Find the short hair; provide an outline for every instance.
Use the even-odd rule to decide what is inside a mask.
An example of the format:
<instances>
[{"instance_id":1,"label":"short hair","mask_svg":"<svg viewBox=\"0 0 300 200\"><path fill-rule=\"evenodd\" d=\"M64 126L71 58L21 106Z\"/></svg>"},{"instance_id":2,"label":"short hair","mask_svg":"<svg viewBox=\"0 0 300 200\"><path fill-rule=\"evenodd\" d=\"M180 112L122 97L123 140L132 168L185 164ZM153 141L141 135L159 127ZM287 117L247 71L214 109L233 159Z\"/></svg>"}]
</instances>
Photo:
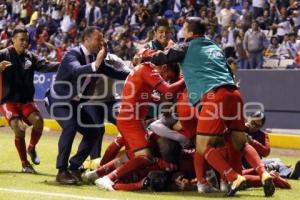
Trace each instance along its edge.
<instances>
[{"instance_id":1,"label":"short hair","mask_svg":"<svg viewBox=\"0 0 300 200\"><path fill-rule=\"evenodd\" d=\"M202 35L205 34L206 30L206 26L205 24L201 22L201 18L199 17L189 17L184 21L187 23L187 27L188 31L193 33L194 34L198 34Z\"/></svg>"},{"instance_id":2,"label":"short hair","mask_svg":"<svg viewBox=\"0 0 300 200\"><path fill-rule=\"evenodd\" d=\"M262 122L262 127L265 123L266 119L266 117L263 111L259 110L255 112L250 114L251 119L252 118L255 118L261 120Z\"/></svg>"},{"instance_id":3,"label":"short hair","mask_svg":"<svg viewBox=\"0 0 300 200\"><path fill-rule=\"evenodd\" d=\"M149 180L149 188L151 191L155 191L158 192L166 190L167 187L169 182L168 174L164 171L160 170L156 170L154 171L150 171L147 176L147 177Z\"/></svg>"},{"instance_id":4,"label":"short hair","mask_svg":"<svg viewBox=\"0 0 300 200\"><path fill-rule=\"evenodd\" d=\"M84 41L86 37L91 37L92 34L96 31L102 32L100 31L102 30L98 27L94 26L88 26L84 31L82 34L82 42Z\"/></svg>"},{"instance_id":5,"label":"short hair","mask_svg":"<svg viewBox=\"0 0 300 200\"><path fill-rule=\"evenodd\" d=\"M163 17L158 17L154 27L154 31L155 31L159 28L157 27L163 26L161 27L165 27L169 29L170 29L170 25L167 19Z\"/></svg>"},{"instance_id":6,"label":"short hair","mask_svg":"<svg viewBox=\"0 0 300 200\"><path fill-rule=\"evenodd\" d=\"M27 29L24 27L16 27L13 32L13 37L19 33L28 33Z\"/></svg>"}]
</instances>

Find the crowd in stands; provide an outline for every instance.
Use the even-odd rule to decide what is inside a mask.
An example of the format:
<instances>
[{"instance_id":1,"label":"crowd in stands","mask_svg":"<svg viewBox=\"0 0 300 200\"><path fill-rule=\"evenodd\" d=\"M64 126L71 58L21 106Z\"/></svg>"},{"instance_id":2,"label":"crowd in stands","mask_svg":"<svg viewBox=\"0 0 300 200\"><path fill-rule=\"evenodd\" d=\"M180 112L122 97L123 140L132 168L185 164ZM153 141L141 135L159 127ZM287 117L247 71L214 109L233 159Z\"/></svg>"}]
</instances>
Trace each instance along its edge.
<instances>
[{"instance_id":1,"label":"crowd in stands","mask_svg":"<svg viewBox=\"0 0 300 200\"><path fill-rule=\"evenodd\" d=\"M82 31L89 25L95 25L102 29L109 46L109 52L114 53L125 60L131 60L139 48L153 38L153 26L158 15L167 18L172 28L172 40L176 42L182 40L182 26L186 16L200 16L205 23L209 25L207 36L214 39L224 50L227 57L236 59L239 69L262 68L268 59L274 59L283 60L287 59L292 60L291 68L300 67L300 43L297 39L300 27L300 2L296 0L170 0L71 0L0 0L0 37L1 41L0 49L10 45L10 39L12 32L16 26L26 26L29 32L30 40L30 50L50 60L60 61L68 48L78 45Z\"/></svg>"}]
</instances>

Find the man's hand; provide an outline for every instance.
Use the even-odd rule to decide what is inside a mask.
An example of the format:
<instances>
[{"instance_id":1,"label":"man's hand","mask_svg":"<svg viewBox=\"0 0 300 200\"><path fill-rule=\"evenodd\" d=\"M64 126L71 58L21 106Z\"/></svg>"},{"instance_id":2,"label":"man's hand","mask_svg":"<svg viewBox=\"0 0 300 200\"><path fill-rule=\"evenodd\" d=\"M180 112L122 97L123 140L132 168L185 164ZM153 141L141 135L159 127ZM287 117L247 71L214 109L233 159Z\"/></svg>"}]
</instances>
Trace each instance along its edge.
<instances>
[{"instance_id":1,"label":"man's hand","mask_svg":"<svg viewBox=\"0 0 300 200\"><path fill-rule=\"evenodd\" d=\"M97 71L100 67L106 55L106 49L103 45L102 47L98 53L96 58L95 65Z\"/></svg>"},{"instance_id":2,"label":"man's hand","mask_svg":"<svg viewBox=\"0 0 300 200\"><path fill-rule=\"evenodd\" d=\"M4 60L4 62L3 60L0 64L0 72L4 71L6 68L12 66L12 63L9 61Z\"/></svg>"}]
</instances>

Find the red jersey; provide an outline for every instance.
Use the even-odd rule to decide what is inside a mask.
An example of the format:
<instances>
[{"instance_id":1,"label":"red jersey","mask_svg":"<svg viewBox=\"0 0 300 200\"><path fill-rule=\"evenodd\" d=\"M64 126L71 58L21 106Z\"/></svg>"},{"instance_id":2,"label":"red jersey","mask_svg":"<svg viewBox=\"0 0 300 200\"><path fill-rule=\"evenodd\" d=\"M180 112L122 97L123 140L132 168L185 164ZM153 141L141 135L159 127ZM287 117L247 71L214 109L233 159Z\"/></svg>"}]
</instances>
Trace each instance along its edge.
<instances>
[{"instance_id":1,"label":"red jersey","mask_svg":"<svg viewBox=\"0 0 300 200\"><path fill-rule=\"evenodd\" d=\"M130 73L125 82L122 93L121 100L120 112L118 116L118 120L141 120L145 119L145 117L148 111L148 106L152 101L152 96L153 90L157 88L161 83L165 83L159 72L155 69L153 64L149 63L143 63L138 66Z\"/></svg>"}]
</instances>

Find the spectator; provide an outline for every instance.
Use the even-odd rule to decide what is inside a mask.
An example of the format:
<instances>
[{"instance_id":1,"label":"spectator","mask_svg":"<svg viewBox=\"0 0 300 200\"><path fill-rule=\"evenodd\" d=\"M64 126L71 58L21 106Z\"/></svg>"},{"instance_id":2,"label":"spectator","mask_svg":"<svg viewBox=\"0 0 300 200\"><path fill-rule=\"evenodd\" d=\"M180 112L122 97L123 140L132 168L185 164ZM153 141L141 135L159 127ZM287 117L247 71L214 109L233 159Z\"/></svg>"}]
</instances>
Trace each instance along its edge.
<instances>
[{"instance_id":1,"label":"spectator","mask_svg":"<svg viewBox=\"0 0 300 200\"><path fill-rule=\"evenodd\" d=\"M261 69L263 64L263 51L267 48L268 42L264 33L259 29L257 21L253 20L252 23L252 28L247 31L244 38L243 43L244 48L247 54L250 69L254 69L256 68Z\"/></svg>"},{"instance_id":2,"label":"spectator","mask_svg":"<svg viewBox=\"0 0 300 200\"><path fill-rule=\"evenodd\" d=\"M278 41L277 36L272 36L271 39L271 44L270 44L265 52L265 57L270 58L280 59L279 58L278 51L279 45Z\"/></svg>"},{"instance_id":3,"label":"spectator","mask_svg":"<svg viewBox=\"0 0 300 200\"><path fill-rule=\"evenodd\" d=\"M243 45L244 36L245 34L243 30L239 30L239 31L235 39L235 47L238 61L238 68L241 69L248 69L249 67L249 65L246 52Z\"/></svg>"},{"instance_id":4,"label":"spectator","mask_svg":"<svg viewBox=\"0 0 300 200\"><path fill-rule=\"evenodd\" d=\"M289 36L290 35L285 35L284 37L284 41L280 44L278 49L277 51L277 55L278 55L280 59L292 59L293 57L292 51L290 47Z\"/></svg>"}]
</instances>

